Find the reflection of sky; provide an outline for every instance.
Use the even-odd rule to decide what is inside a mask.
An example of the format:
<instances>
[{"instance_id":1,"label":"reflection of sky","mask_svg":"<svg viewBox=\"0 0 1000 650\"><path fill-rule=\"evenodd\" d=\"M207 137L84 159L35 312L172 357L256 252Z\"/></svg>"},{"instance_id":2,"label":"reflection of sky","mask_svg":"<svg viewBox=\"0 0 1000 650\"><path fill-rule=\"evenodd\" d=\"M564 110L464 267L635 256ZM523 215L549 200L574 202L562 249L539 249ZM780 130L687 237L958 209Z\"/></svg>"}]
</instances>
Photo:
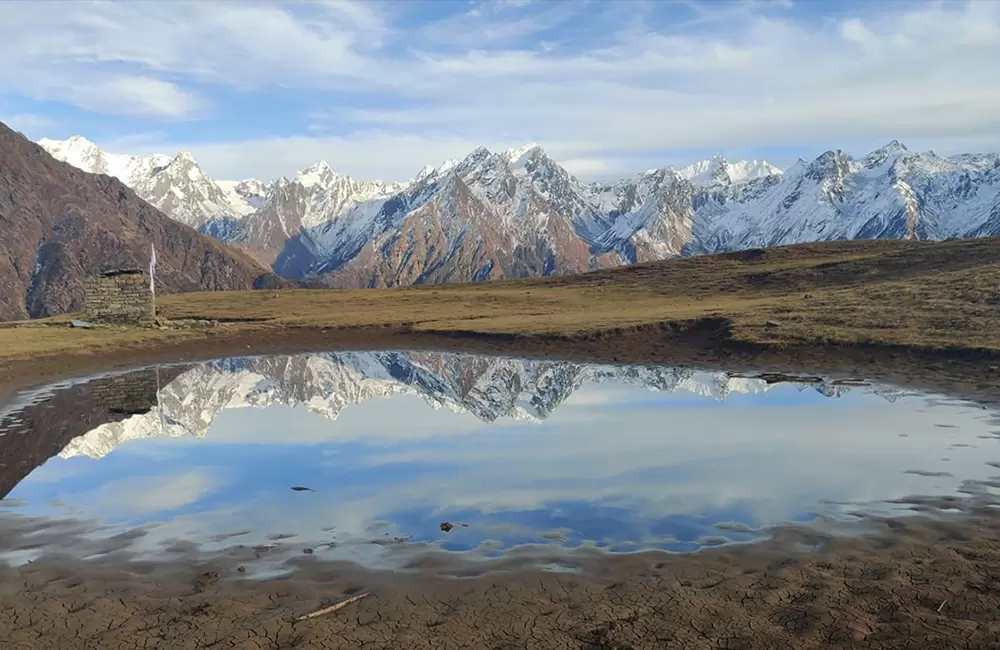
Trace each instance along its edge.
<instances>
[{"instance_id":1,"label":"reflection of sky","mask_svg":"<svg viewBox=\"0 0 1000 650\"><path fill-rule=\"evenodd\" d=\"M952 402L932 404L918 396L891 403L857 389L836 400L786 384L758 394L732 394L723 402L692 394L656 392L625 383L586 384L541 423L505 420L488 425L470 414L432 408L418 397L401 395L366 401L348 408L334 421L300 407L239 408L221 411L205 438L150 439L123 443L99 462L85 457L49 460L9 495L28 504L17 510L27 514L73 513L125 525L160 523L141 543L150 545L174 538L205 540L217 534L249 530L238 542L256 542L276 533L296 534L304 546L334 538L347 557L371 540L397 537L490 555L524 542L627 550L652 547L687 551L725 539L742 542L754 536L746 530L837 511L829 502L873 502L916 494L953 494L964 479L981 479L999 473L984 462L1000 460L1000 451L984 411L975 406ZM439 530L443 520L458 524L449 534ZM313 488L315 492L291 491L296 484ZM906 470L952 474L931 477Z\"/></svg>"}]
</instances>

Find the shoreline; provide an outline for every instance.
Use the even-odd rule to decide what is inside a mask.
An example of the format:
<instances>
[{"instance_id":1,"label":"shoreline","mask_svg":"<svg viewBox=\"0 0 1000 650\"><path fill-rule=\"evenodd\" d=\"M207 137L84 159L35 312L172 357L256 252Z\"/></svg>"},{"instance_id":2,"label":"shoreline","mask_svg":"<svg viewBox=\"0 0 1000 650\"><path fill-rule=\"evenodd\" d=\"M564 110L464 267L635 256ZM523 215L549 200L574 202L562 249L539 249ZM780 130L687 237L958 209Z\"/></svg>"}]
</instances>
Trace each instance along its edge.
<instances>
[{"instance_id":1,"label":"shoreline","mask_svg":"<svg viewBox=\"0 0 1000 650\"><path fill-rule=\"evenodd\" d=\"M397 326L333 328L299 326L242 328L228 331L210 330L207 336L152 341L141 347L122 347L113 355L67 352L26 359L0 360L0 402L21 391L42 388L49 384L103 373L127 371L160 364L193 363L228 357L277 356L343 351L414 350L628 365L666 365L735 372L819 376L835 379L858 379L947 394L989 404L1000 404L1000 396L993 387L1000 382L1000 351L970 347L948 349L865 343L850 345L770 345L737 341L720 334L718 321L686 323L662 323L569 336L500 334L459 331L416 330Z\"/></svg>"}]
</instances>

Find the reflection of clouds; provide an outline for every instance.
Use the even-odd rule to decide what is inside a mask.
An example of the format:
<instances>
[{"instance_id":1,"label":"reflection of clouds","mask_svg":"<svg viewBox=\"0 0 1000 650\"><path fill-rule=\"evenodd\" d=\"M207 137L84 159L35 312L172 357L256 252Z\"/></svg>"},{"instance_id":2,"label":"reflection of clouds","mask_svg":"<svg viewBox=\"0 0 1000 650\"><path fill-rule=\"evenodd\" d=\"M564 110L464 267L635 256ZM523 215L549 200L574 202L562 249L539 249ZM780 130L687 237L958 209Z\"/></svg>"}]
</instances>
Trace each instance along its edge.
<instances>
[{"instance_id":1,"label":"reflection of clouds","mask_svg":"<svg viewBox=\"0 0 1000 650\"><path fill-rule=\"evenodd\" d=\"M73 501L93 504L93 509L100 511L110 511L120 515L132 515L149 514L178 509L196 502L219 486L219 479L201 471L189 471L174 475L156 475L131 477L110 482L89 493L74 496Z\"/></svg>"},{"instance_id":2,"label":"reflection of clouds","mask_svg":"<svg viewBox=\"0 0 1000 650\"><path fill-rule=\"evenodd\" d=\"M554 526L598 542L603 536L633 535L631 541L664 539L674 533L665 522L710 534L718 520L770 525L832 507L825 501L858 502L892 499L916 493L953 494L964 479L986 478L998 472L984 461L1000 460L997 439L978 440L990 427L978 409L965 404L929 404L917 398L890 402L852 397L815 404L815 395L801 395L793 389L777 388L722 408L709 398L685 399L680 409L676 397L621 383L582 387L541 423L502 420L489 425L471 414L433 407L416 396L398 395L357 404L333 421L299 407L234 408L221 413L204 439L160 439L134 443L136 454L113 454L98 462L86 462L88 485L64 499L107 518L180 509L210 496L195 512L187 510L150 530L141 543L152 548L171 539L202 539L237 530L252 530L240 543L263 543L270 533L298 533L297 543L330 538L324 528L334 527L338 543L362 542L384 533L441 539L436 524L445 519L473 524L446 537L449 543L475 545L490 533L536 538ZM141 476L152 465L137 461L146 445L168 451L159 476ZM30 476L15 493L46 499L55 485ZM309 485L316 493L292 493L290 485ZM225 487L213 468L221 462L226 469ZM123 473L107 483L110 470ZM375 531L377 519L389 523Z\"/></svg>"},{"instance_id":3,"label":"reflection of clouds","mask_svg":"<svg viewBox=\"0 0 1000 650\"><path fill-rule=\"evenodd\" d=\"M607 383L609 384L583 386L565 399L562 405L563 409L573 406L591 406L612 405L621 401L625 398L634 398L636 394L635 388L624 384Z\"/></svg>"},{"instance_id":4,"label":"reflection of clouds","mask_svg":"<svg viewBox=\"0 0 1000 650\"><path fill-rule=\"evenodd\" d=\"M940 467L940 454L952 441L912 408L883 405L800 409L756 407L752 409L644 409L633 411L584 407L565 408L545 423L526 429L504 429L431 447L404 445L360 451L352 460L353 465L367 465L385 474L427 463L429 470L408 475L405 485L370 486L366 494L338 500L329 515L360 521L365 514L417 508L443 513L455 508L475 508L483 512L540 508L558 500L577 499L624 504L638 516L654 517L735 506L751 507L760 520L776 522L815 507L822 499L861 501L894 498L925 490L954 491L961 479L903 474L913 467ZM949 471L965 477L992 473L978 452L951 457ZM949 409L948 420L962 424L966 440L978 434L974 410ZM895 435L900 430L910 432L906 440Z\"/></svg>"},{"instance_id":5,"label":"reflection of clouds","mask_svg":"<svg viewBox=\"0 0 1000 650\"><path fill-rule=\"evenodd\" d=\"M196 446L207 444L282 444L314 445L334 442L376 438L388 441L417 440L456 435L465 435L473 431L489 429L491 425L469 413L463 413L445 409L434 409L418 396L398 395L388 398L358 403L340 414L336 420L331 420L306 408L277 405L263 409L253 408L230 409L220 413L205 440L183 439L189 444Z\"/></svg>"},{"instance_id":6,"label":"reflection of clouds","mask_svg":"<svg viewBox=\"0 0 1000 650\"><path fill-rule=\"evenodd\" d=\"M412 441L379 439L359 448L324 447L329 470L349 466L359 477L351 486L318 487L321 499L296 503L294 520L333 523L342 534L363 536L374 517L416 510L444 517L449 511L473 509L485 515L515 510L545 509L549 504L572 499L619 506L636 518L654 519L668 515L736 507L749 509L760 522L775 523L817 508L822 500L859 501L893 498L927 490L953 491L961 479L928 482L926 477L903 474L906 469L939 465L940 452L954 442L914 409L912 404L839 405L804 409L755 407L751 409L684 408L610 409L568 404L545 423L529 426L500 425L487 431L441 440ZM954 454L948 470L965 477L992 472L982 464L981 453L969 448L961 458ZM383 412L396 414L397 427L418 429L427 409L391 409L385 406ZM976 412L966 409L949 409L948 419L963 426L963 440L975 436ZM273 517L290 522L293 513L257 506L253 516L263 523ZM330 438L365 440L365 429L353 427ZM898 431L909 431L910 438L899 439ZM289 528L272 522L270 530Z\"/></svg>"},{"instance_id":7,"label":"reflection of clouds","mask_svg":"<svg viewBox=\"0 0 1000 650\"><path fill-rule=\"evenodd\" d=\"M59 483L84 471L84 467L79 458L71 461L66 461L56 457L50 459L35 469L30 473L31 481L35 483Z\"/></svg>"}]
</instances>

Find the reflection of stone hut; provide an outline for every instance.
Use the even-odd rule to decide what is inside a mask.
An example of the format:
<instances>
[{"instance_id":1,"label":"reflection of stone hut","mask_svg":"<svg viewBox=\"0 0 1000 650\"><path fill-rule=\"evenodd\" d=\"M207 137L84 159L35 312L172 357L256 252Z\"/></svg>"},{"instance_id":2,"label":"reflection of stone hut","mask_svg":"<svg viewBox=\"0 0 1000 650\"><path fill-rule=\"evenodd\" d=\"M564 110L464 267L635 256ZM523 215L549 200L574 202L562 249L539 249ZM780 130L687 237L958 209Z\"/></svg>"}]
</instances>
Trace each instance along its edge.
<instances>
[{"instance_id":1,"label":"reflection of stone hut","mask_svg":"<svg viewBox=\"0 0 1000 650\"><path fill-rule=\"evenodd\" d=\"M123 269L106 271L85 281L85 311L88 319L101 322L135 323L155 318L155 307L148 277L142 270Z\"/></svg>"},{"instance_id":2,"label":"reflection of stone hut","mask_svg":"<svg viewBox=\"0 0 1000 650\"><path fill-rule=\"evenodd\" d=\"M109 414L125 416L149 412L157 403L158 380L155 368L119 375L115 375L99 378L90 383L93 388L93 405L106 409Z\"/></svg>"}]
</instances>

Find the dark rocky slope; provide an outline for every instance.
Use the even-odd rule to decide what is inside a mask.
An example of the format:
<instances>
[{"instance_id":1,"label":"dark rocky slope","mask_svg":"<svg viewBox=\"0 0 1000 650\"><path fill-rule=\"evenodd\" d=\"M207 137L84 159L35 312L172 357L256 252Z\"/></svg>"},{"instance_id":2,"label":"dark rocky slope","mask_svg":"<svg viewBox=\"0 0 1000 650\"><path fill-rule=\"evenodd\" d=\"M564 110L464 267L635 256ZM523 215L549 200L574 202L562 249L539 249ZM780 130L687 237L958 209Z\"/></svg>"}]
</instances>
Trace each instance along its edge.
<instances>
[{"instance_id":1,"label":"dark rocky slope","mask_svg":"<svg viewBox=\"0 0 1000 650\"><path fill-rule=\"evenodd\" d=\"M243 253L230 248L179 223L147 204L117 179L104 175L88 174L54 158L19 133L0 123L0 320L50 316L82 307L84 278L109 267L148 268L151 243L157 247L157 293L203 290L249 289L266 270Z\"/></svg>"}]
</instances>

